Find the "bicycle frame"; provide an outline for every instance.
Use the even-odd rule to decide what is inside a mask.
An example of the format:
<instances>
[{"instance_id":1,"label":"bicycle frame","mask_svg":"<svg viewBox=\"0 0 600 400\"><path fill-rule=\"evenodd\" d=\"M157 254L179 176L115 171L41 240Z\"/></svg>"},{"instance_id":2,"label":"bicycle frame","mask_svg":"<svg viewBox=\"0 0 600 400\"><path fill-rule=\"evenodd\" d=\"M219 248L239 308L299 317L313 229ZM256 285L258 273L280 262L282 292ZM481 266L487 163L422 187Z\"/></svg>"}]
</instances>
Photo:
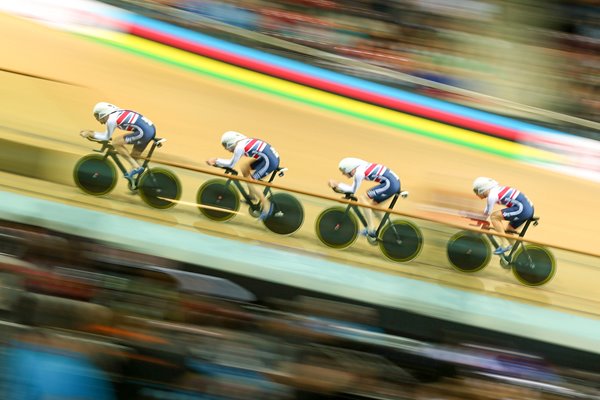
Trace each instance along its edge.
<instances>
[{"instance_id":1,"label":"bicycle frame","mask_svg":"<svg viewBox=\"0 0 600 400\"><path fill-rule=\"evenodd\" d=\"M260 218L263 204L251 196L254 191L249 190L254 184L258 185L262 183L249 180L233 178L239 173L235 170L227 167L218 167L225 170L226 179L218 178L209 180L203 183L198 190L196 196L199 211L211 220L220 221L227 221L237 214L240 206L240 200L248 205L250 215L261 220L267 229L277 234L286 235L292 234L300 228L304 220L304 213L301 203L293 196L286 193L274 192L269 184L261 188L263 194L273 208L272 214L265 219ZM279 167L271 172L267 180L270 185L277 175L282 177L288 169ZM248 188L242 183L247 182Z\"/></svg>"},{"instance_id":2,"label":"bicycle frame","mask_svg":"<svg viewBox=\"0 0 600 400\"><path fill-rule=\"evenodd\" d=\"M102 145L101 149L92 150L99 153L104 153L104 157L105 159L109 157L112 159L122 173L125 175L128 171L122 162L117 151L112 143L108 140L109 141L99 141ZM152 144L147 156L144 158L144 162L142 163L142 167L147 170L148 165L153 154L156 148L161 146L164 140L160 138L152 138ZM135 181L135 185L137 185L142 174L137 174Z\"/></svg>"},{"instance_id":3,"label":"bicycle frame","mask_svg":"<svg viewBox=\"0 0 600 400\"><path fill-rule=\"evenodd\" d=\"M522 247L525 254L527 254L526 246L524 246L521 240L517 240L508 255L502 254L500 256L506 263L511 263L514 255L517 251L519 247ZM538 224L539 217L533 217L527 220L523 228L520 232L511 229L506 232L511 233L518 233L519 238L523 238L529 227L532 222L534 226L537 226ZM492 233L485 233L486 236L496 249L500 245ZM483 229L491 229L488 224L486 228L480 223Z\"/></svg>"},{"instance_id":4,"label":"bicycle frame","mask_svg":"<svg viewBox=\"0 0 600 400\"><path fill-rule=\"evenodd\" d=\"M368 223L363 213L360 209L359 205L355 204L348 204L345 212L353 211L358 218L362 225L366 228L368 227ZM390 216L390 212L386 211L379 224L376 230L376 236L377 238L382 228L389 222ZM388 209L389 210L393 209L399 197L399 193L396 193L393 197ZM351 200L357 202L358 198L351 194L346 194L345 199Z\"/></svg>"},{"instance_id":5,"label":"bicycle frame","mask_svg":"<svg viewBox=\"0 0 600 400\"><path fill-rule=\"evenodd\" d=\"M123 164L118 156L118 153L112 144L108 141L101 141L102 146L100 150L95 149L92 151L100 153L104 153L104 159L105 159L110 157L114 162L123 174L127 173L127 170Z\"/></svg>"},{"instance_id":6,"label":"bicycle frame","mask_svg":"<svg viewBox=\"0 0 600 400\"><path fill-rule=\"evenodd\" d=\"M254 208L255 205L252 203L250 195L243 186L241 181L237 179L228 179L226 185L233 184L238 190L247 203L251 205ZM277 175L281 177L283 176L286 169L288 168L276 168L271 174L267 182L272 183L274 179ZM240 175L234 168L224 167L225 174L229 174L235 176ZM271 186L265 186L263 190L263 195L267 196L271 194Z\"/></svg>"},{"instance_id":7,"label":"bicycle frame","mask_svg":"<svg viewBox=\"0 0 600 400\"><path fill-rule=\"evenodd\" d=\"M519 282L528 286L540 286L550 282L556 271L556 261L553 255L543 245L527 244L522 239L531 225L537 226L539 217L532 217L526 221L520 232L512 229L506 231L511 234L518 233L519 238L508 254L499 254L500 266L505 269L510 269ZM488 222L477 218L469 217L477 223L472 225L478 226L486 232L476 233L470 231L460 231L453 235L448 242L447 249L448 260L454 268L462 272L470 273L479 271L487 265L492 255L490 251L490 244L497 248L499 244L497 238L497 233L493 232Z\"/></svg>"},{"instance_id":8,"label":"bicycle frame","mask_svg":"<svg viewBox=\"0 0 600 400\"><path fill-rule=\"evenodd\" d=\"M374 235L366 235L367 242L371 245L378 246L383 254L393 262L406 262L415 258L422 249L422 235L418 227L409 221L391 218L391 214L399 196L405 198L409 192L396 192L387 209L382 211L381 219ZM360 207L362 206L351 193L345 193L343 198L353 201L345 207L331 207L326 209L317 217L316 228L319 240L329 247L343 249L351 245L357 238L361 224L364 228L368 227L367 219ZM355 217L349 214L354 212Z\"/></svg>"},{"instance_id":9,"label":"bicycle frame","mask_svg":"<svg viewBox=\"0 0 600 400\"><path fill-rule=\"evenodd\" d=\"M100 149L93 149L93 152L101 154L89 154L80 158L74 169L73 174L76 185L89 194L98 196L106 194L113 190L118 180L119 170L127 180L129 191L139 194L143 201L153 208L164 209L174 207L181 195L181 185L177 177L171 172L162 168L150 168L150 160L157 147L161 147L166 139L162 138L152 138L153 142L146 156L141 163L143 170L133 179L127 178L127 170L114 145L109 141L102 141L88 138L88 140L101 144Z\"/></svg>"}]
</instances>

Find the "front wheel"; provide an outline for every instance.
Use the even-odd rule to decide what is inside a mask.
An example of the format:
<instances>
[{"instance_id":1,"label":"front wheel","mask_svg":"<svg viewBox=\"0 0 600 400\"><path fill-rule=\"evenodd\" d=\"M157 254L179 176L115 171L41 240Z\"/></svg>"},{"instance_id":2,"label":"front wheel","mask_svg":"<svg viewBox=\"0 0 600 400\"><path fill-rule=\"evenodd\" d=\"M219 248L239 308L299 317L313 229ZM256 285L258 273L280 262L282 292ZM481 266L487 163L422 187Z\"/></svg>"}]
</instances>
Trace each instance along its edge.
<instances>
[{"instance_id":1,"label":"front wheel","mask_svg":"<svg viewBox=\"0 0 600 400\"><path fill-rule=\"evenodd\" d=\"M203 215L212 220L219 221L226 221L235 216L240 207L240 200L238 192L235 190L231 181L220 179L211 179L203 184L199 189L197 193L197 197L198 209Z\"/></svg>"},{"instance_id":2,"label":"front wheel","mask_svg":"<svg viewBox=\"0 0 600 400\"><path fill-rule=\"evenodd\" d=\"M483 235L469 231L460 231L453 235L448 242L447 247L447 256L449 261L453 268L457 269L458 271L470 273L476 272L484 268L489 262L491 258L491 250L488 242Z\"/></svg>"},{"instance_id":3,"label":"front wheel","mask_svg":"<svg viewBox=\"0 0 600 400\"><path fill-rule=\"evenodd\" d=\"M385 256L389 259L396 262L405 262L414 259L421 251L423 244L423 239L422 234L419 228L411 222L404 220L397 220L391 222L384 227L380 233L378 241L380 249Z\"/></svg>"},{"instance_id":4,"label":"front wheel","mask_svg":"<svg viewBox=\"0 0 600 400\"><path fill-rule=\"evenodd\" d=\"M545 284L551 280L555 274L556 270L556 264L553 254L543 246L529 244L520 246L513 258L512 267L513 276L523 284L529 286L540 286Z\"/></svg>"},{"instance_id":5,"label":"front wheel","mask_svg":"<svg viewBox=\"0 0 600 400\"><path fill-rule=\"evenodd\" d=\"M74 167L73 176L76 185L87 194L98 196L106 194L113 190L117 182L117 176L115 164L109 160L105 156L98 154L90 154L81 158Z\"/></svg>"},{"instance_id":6,"label":"front wheel","mask_svg":"<svg viewBox=\"0 0 600 400\"><path fill-rule=\"evenodd\" d=\"M161 209L167 209L173 207L181 197L181 185L177 177L171 171L161 168L151 168L141 176L137 188L139 195L145 203L154 208Z\"/></svg>"},{"instance_id":7,"label":"front wheel","mask_svg":"<svg viewBox=\"0 0 600 400\"><path fill-rule=\"evenodd\" d=\"M270 196L269 200L274 206L274 210L272 215L263 221L265 226L272 232L282 235L289 235L297 231L301 226L304 220L304 211L300 202L292 195L285 193L277 193Z\"/></svg>"},{"instance_id":8,"label":"front wheel","mask_svg":"<svg viewBox=\"0 0 600 400\"><path fill-rule=\"evenodd\" d=\"M334 207L324 210L318 217L316 223L316 233L321 242L330 247L338 249L343 249L349 247L356 239L358 235L358 223L355 216L344 208L340 207Z\"/></svg>"}]
</instances>

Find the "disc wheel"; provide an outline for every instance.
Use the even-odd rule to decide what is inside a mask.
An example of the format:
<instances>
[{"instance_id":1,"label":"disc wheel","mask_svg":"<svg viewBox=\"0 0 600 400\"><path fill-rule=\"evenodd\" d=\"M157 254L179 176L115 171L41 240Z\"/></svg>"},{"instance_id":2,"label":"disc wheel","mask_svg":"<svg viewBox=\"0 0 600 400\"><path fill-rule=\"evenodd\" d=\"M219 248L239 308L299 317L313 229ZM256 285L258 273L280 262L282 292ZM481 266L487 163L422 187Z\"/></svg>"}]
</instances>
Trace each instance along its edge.
<instances>
[{"instance_id":1,"label":"disc wheel","mask_svg":"<svg viewBox=\"0 0 600 400\"><path fill-rule=\"evenodd\" d=\"M113 162L109 160L102 155L98 154L90 154L81 158L74 167L73 175L75 184L86 193L97 196L106 194L113 190L117 182L117 175L116 168Z\"/></svg>"},{"instance_id":2,"label":"disc wheel","mask_svg":"<svg viewBox=\"0 0 600 400\"><path fill-rule=\"evenodd\" d=\"M405 262L414 259L421 251L423 244L423 239L422 234L419 228L411 222L404 220L396 220L386 225L382 230L379 236L378 242L380 249L385 256L389 259L396 262Z\"/></svg>"},{"instance_id":3,"label":"disc wheel","mask_svg":"<svg viewBox=\"0 0 600 400\"><path fill-rule=\"evenodd\" d=\"M175 206L181 195L181 185L177 177L171 171L161 168L151 168L141 176L137 188L139 195L145 203L154 208L161 209L167 209Z\"/></svg>"},{"instance_id":4,"label":"disc wheel","mask_svg":"<svg viewBox=\"0 0 600 400\"><path fill-rule=\"evenodd\" d=\"M537 245L527 244L529 245L520 246L513 258L512 267L513 276L523 284L529 286L540 286L549 282L555 274L556 270L556 262L554 256L544 247Z\"/></svg>"},{"instance_id":5,"label":"disc wheel","mask_svg":"<svg viewBox=\"0 0 600 400\"><path fill-rule=\"evenodd\" d=\"M491 250L489 244L483 235L467 231L462 231L453 235L448 242L447 247L447 256L452 267L462 272L473 273L481 270L488 264L491 258Z\"/></svg>"},{"instance_id":6,"label":"disc wheel","mask_svg":"<svg viewBox=\"0 0 600 400\"><path fill-rule=\"evenodd\" d=\"M198 209L203 215L212 220L219 221L226 221L235 216L240 207L240 201L238 193L230 182L222 179L213 179L204 183L199 189L197 193L197 197Z\"/></svg>"},{"instance_id":7,"label":"disc wheel","mask_svg":"<svg viewBox=\"0 0 600 400\"><path fill-rule=\"evenodd\" d=\"M324 210L318 217L316 223L316 232L318 237L321 242L330 247L338 249L346 248L353 244L358 235L358 223L355 216L346 211L346 209L341 207L336 207Z\"/></svg>"},{"instance_id":8,"label":"disc wheel","mask_svg":"<svg viewBox=\"0 0 600 400\"><path fill-rule=\"evenodd\" d=\"M300 202L292 195L285 193L274 193L269 199L274 206L273 214L268 218L263 221L264 225L272 232L282 235L289 235L297 231L302 226L304 219L304 211Z\"/></svg>"}]
</instances>

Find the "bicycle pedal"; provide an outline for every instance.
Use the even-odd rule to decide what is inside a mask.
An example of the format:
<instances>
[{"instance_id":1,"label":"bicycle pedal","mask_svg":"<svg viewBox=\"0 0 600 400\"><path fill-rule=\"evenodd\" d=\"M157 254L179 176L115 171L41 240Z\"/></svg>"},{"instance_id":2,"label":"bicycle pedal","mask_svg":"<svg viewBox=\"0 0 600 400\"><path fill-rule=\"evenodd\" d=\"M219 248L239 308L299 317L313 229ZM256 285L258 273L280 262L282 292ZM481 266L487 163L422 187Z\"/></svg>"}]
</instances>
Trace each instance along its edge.
<instances>
[{"instance_id":1,"label":"bicycle pedal","mask_svg":"<svg viewBox=\"0 0 600 400\"><path fill-rule=\"evenodd\" d=\"M512 266L509 260L506 256L502 255L500 258L500 265L504 270L508 270L508 271L512 269Z\"/></svg>"},{"instance_id":2,"label":"bicycle pedal","mask_svg":"<svg viewBox=\"0 0 600 400\"><path fill-rule=\"evenodd\" d=\"M377 245L378 240L377 237L369 235L367 235L366 238L367 238L367 242L371 245Z\"/></svg>"},{"instance_id":3,"label":"bicycle pedal","mask_svg":"<svg viewBox=\"0 0 600 400\"><path fill-rule=\"evenodd\" d=\"M125 180L126 179L129 190L133 192L137 191L136 179L133 177L124 176Z\"/></svg>"}]
</instances>

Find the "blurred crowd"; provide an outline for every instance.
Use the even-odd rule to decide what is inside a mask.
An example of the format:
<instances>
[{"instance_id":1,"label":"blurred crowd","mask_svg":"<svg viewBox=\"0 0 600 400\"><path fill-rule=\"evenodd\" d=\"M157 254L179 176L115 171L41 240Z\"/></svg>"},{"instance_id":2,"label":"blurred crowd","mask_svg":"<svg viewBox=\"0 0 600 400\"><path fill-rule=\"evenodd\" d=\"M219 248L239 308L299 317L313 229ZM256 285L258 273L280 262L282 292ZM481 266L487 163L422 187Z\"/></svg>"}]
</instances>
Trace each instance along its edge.
<instances>
[{"instance_id":1,"label":"blurred crowd","mask_svg":"<svg viewBox=\"0 0 600 400\"><path fill-rule=\"evenodd\" d=\"M600 375L593 371L576 370L548 363L544 358L512 348L501 348L481 340L446 337L433 343L388 333L380 326L378 311L370 307L306 295L286 299L257 296L261 301L254 300L237 284L198 275L204 284L189 286L193 276L179 262L115 248L103 243L31 226L2 221L0 228L0 397L7 399L304 399L600 399ZM177 280L177 274L186 274L184 280Z\"/></svg>"},{"instance_id":2,"label":"blurred crowd","mask_svg":"<svg viewBox=\"0 0 600 400\"><path fill-rule=\"evenodd\" d=\"M249 30L338 55L432 82L448 85L517 103L562 113L598 122L600 117L600 5L594 0L560 0L549 2L542 0L357 0L351 1L329 0L155 0L146 3L157 3ZM381 74L372 69L315 58L311 62L359 76L394 84L429 95L508 113L508 108L486 97L474 96L390 74ZM193 19L174 18L172 22L194 26ZM137 0L114 0L113 3L135 3Z\"/></svg>"}]
</instances>

